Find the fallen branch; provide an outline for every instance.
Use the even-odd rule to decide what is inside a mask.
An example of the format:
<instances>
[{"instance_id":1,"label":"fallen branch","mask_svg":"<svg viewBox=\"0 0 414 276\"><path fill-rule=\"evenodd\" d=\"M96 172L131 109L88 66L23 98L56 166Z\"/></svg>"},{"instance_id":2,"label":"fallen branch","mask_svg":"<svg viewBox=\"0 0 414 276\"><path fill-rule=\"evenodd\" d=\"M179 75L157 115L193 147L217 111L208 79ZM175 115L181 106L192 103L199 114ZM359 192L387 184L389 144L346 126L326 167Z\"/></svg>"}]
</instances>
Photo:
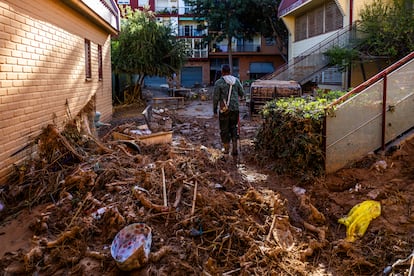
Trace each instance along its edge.
<instances>
[{"instance_id":1,"label":"fallen branch","mask_svg":"<svg viewBox=\"0 0 414 276\"><path fill-rule=\"evenodd\" d=\"M139 200L141 204L145 207L150 208L148 209L153 209L159 212L167 212L169 211L169 207L152 203L152 202L145 197L144 193L138 190L134 190L134 194L137 200Z\"/></svg>"},{"instance_id":2,"label":"fallen branch","mask_svg":"<svg viewBox=\"0 0 414 276\"><path fill-rule=\"evenodd\" d=\"M323 223L326 221L325 216L312 204L310 199L308 196L304 195L301 195L299 196L300 200L300 205L304 208L309 212L308 218L312 221Z\"/></svg>"},{"instance_id":3,"label":"fallen branch","mask_svg":"<svg viewBox=\"0 0 414 276\"><path fill-rule=\"evenodd\" d=\"M105 260L107 258L107 254L96 251L86 251L85 253L85 257L88 257L93 258L99 260Z\"/></svg>"},{"instance_id":4,"label":"fallen branch","mask_svg":"<svg viewBox=\"0 0 414 276\"><path fill-rule=\"evenodd\" d=\"M317 233L320 241L324 243L326 241L325 238L326 234L325 233L326 230L325 227L321 227L322 229L319 228L311 224L306 222L307 221L303 221L304 227L308 230Z\"/></svg>"},{"instance_id":5,"label":"fallen branch","mask_svg":"<svg viewBox=\"0 0 414 276\"><path fill-rule=\"evenodd\" d=\"M53 133L60 138L60 140L62 143L66 148L68 150L74 155L81 161L84 161L84 157L77 153L76 151L70 144L67 140L58 130L55 126L51 125L48 126L48 127L52 133Z\"/></svg>"},{"instance_id":6,"label":"fallen branch","mask_svg":"<svg viewBox=\"0 0 414 276\"><path fill-rule=\"evenodd\" d=\"M106 187L109 187L121 185L128 185L136 183L136 181L134 180L127 180L125 181L118 181L110 183L105 184Z\"/></svg>"},{"instance_id":7,"label":"fallen branch","mask_svg":"<svg viewBox=\"0 0 414 276\"><path fill-rule=\"evenodd\" d=\"M266 241L270 241L270 238L275 225L277 214L274 214L273 216L272 223L267 236Z\"/></svg>"},{"instance_id":8,"label":"fallen branch","mask_svg":"<svg viewBox=\"0 0 414 276\"><path fill-rule=\"evenodd\" d=\"M135 157L133 155L128 152L127 151L122 145L117 145L116 147L120 149L121 149L122 153L123 152L128 156L132 158L133 157Z\"/></svg>"},{"instance_id":9,"label":"fallen branch","mask_svg":"<svg viewBox=\"0 0 414 276\"><path fill-rule=\"evenodd\" d=\"M47 242L47 246L48 248L55 247L61 244L66 240L75 238L75 237L80 231L80 227L78 226L76 226L60 235L57 239L53 241Z\"/></svg>"}]
</instances>

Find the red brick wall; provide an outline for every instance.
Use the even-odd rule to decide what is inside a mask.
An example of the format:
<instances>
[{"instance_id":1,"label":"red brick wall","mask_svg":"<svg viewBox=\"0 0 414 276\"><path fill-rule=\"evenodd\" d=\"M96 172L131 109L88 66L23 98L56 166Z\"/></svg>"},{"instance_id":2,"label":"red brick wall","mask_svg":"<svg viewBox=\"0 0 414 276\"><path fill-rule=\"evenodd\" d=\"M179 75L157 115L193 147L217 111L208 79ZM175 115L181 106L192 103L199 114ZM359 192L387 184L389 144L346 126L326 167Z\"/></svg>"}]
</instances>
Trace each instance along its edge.
<instances>
[{"instance_id":1,"label":"red brick wall","mask_svg":"<svg viewBox=\"0 0 414 276\"><path fill-rule=\"evenodd\" d=\"M68 113L75 116L92 97L96 94L96 109L102 113L101 121L108 121L112 115L112 95L110 49L110 38L109 34L90 22L85 17L61 3L64 1L44 0L14 0L6 1L0 0L0 184L4 184L6 180L6 175L11 172L12 164L20 162L33 152L33 147L12 157L11 155L33 141L46 125L54 123L61 129L69 119ZM91 40L92 68L92 77L89 81L85 79L85 57L84 42L85 38ZM98 80L98 44L103 46L103 80Z\"/></svg>"}]
</instances>

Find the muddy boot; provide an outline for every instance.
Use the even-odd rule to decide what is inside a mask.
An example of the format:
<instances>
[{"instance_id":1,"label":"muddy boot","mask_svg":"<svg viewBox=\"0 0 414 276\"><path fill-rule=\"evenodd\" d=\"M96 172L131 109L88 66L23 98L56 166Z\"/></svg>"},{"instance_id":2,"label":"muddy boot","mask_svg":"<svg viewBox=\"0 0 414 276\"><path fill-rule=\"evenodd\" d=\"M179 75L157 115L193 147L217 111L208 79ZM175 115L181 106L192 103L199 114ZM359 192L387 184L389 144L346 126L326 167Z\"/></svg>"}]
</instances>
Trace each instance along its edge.
<instances>
[{"instance_id":1,"label":"muddy boot","mask_svg":"<svg viewBox=\"0 0 414 276\"><path fill-rule=\"evenodd\" d=\"M223 151L224 154L228 154L229 153L229 149L230 147L229 143L224 143L224 147L222 151Z\"/></svg>"},{"instance_id":2,"label":"muddy boot","mask_svg":"<svg viewBox=\"0 0 414 276\"><path fill-rule=\"evenodd\" d=\"M238 139L233 139L232 142L232 155L234 156L238 155L237 140Z\"/></svg>"}]
</instances>

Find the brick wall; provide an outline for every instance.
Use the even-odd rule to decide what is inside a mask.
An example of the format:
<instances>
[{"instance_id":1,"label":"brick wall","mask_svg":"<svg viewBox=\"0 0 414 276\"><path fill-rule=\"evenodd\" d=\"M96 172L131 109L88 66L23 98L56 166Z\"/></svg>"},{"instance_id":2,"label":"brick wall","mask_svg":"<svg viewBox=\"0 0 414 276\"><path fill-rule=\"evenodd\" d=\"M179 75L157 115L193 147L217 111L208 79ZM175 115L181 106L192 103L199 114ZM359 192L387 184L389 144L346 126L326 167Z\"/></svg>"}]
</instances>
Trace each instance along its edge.
<instances>
[{"instance_id":1,"label":"brick wall","mask_svg":"<svg viewBox=\"0 0 414 276\"><path fill-rule=\"evenodd\" d=\"M11 171L14 164L18 164L33 152L33 148L28 148L13 156L13 154L30 143L40 134L43 127L53 123L61 129L70 118L69 114L74 117L92 97L96 94L96 109L102 113L101 121L108 121L112 115L112 95L110 49L110 35L64 4L60 1L50 0L16 0L4 1L0 0L0 184L6 184L6 177ZM92 70L92 79L85 80L85 54L84 43L85 39L91 40ZM102 45L103 67L103 80L98 79L98 45Z\"/></svg>"}]
</instances>

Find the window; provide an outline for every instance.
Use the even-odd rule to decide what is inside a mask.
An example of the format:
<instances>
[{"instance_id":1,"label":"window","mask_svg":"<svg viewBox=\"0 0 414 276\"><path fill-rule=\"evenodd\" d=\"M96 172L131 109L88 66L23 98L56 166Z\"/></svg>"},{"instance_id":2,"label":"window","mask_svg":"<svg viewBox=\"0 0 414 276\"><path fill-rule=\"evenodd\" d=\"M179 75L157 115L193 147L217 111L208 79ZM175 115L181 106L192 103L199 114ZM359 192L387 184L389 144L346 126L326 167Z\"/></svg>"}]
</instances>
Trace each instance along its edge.
<instances>
[{"instance_id":1,"label":"window","mask_svg":"<svg viewBox=\"0 0 414 276\"><path fill-rule=\"evenodd\" d=\"M98 45L98 72L99 80L102 80L103 78L103 65L102 50L102 46L100 45Z\"/></svg>"},{"instance_id":2,"label":"window","mask_svg":"<svg viewBox=\"0 0 414 276\"><path fill-rule=\"evenodd\" d=\"M189 14L193 12L193 7L191 6L187 6L187 4L184 8L184 12L185 14Z\"/></svg>"},{"instance_id":3,"label":"window","mask_svg":"<svg viewBox=\"0 0 414 276\"><path fill-rule=\"evenodd\" d=\"M275 45L275 38L273 37L265 37L265 45L267 46L271 46Z\"/></svg>"},{"instance_id":4,"label":"window","mask_svg":"<svg viewBox=\"0 0 414 276\"><path fill-rule=\"evenodd\" d=\"M118 0L118 4L121 5L121 4L126 5L130 5L130 0Z\"/></svg>"},{"instance_id":5,"label":"window","mask_svg":"<svg viewBox=\"0 0 414 276\"><path fill-rule=\"evenodd\" d=\"M185 25L184 28L184 36L193 36L193 26L189 25Z\"/></svg>"},{"instance_id":6,"label":"window","mask_svg":"<svg viewBox=\"0 0 414 276\"><path fill-rule=\"evenodd\" d=\"M299 16L295 20L295 41L299 41L302 40L325 33L337 30L343 27L343 16L337 5L335 1L331 0Z\"/></svg>"},{"instance_id":7,"label":"window","mask_svg":"<svg viewBox=\"0 0 414 276\"><path fill-rule=\"evenodd\" d=\"M326 20L326 28L325 32L329 32L340 28L343 26L343 22L341 13L337 6L336 6L335 2L330 2L326 4L326 16L325 14Z\"/></svg>"},{"instance_id":8,"label":"window","mask_svg":"<svg viewBox=\"0 0 414 276\"><path fill-rule=\"evenodd\" d=\"M309 27L308 33L309 37L316 36L322 34L324 30L324 7L322 6L317 8L308 14L308 29Z\"/></svg>"},{"instance_id":9,"label":"window","mask_svg":"<svg viewBox=\"0 0 414 276\"><path fill-rule=\"evenodd\" d=\"M307 18L306 14L305 14L296 18L295 31L296 40L302 40L307 38Z\"/></svg>"},{"instance_id":10,"label":"window","mask_svg":"<svg viewBox=\"0 0 414 276\"><path fill-rule=\"evenodd\" d=\"M90 40L86 39L85 40L85 77L86 79L90 79L92 78L91 61L91 44Z\"/></svg>"}]
</instances>

